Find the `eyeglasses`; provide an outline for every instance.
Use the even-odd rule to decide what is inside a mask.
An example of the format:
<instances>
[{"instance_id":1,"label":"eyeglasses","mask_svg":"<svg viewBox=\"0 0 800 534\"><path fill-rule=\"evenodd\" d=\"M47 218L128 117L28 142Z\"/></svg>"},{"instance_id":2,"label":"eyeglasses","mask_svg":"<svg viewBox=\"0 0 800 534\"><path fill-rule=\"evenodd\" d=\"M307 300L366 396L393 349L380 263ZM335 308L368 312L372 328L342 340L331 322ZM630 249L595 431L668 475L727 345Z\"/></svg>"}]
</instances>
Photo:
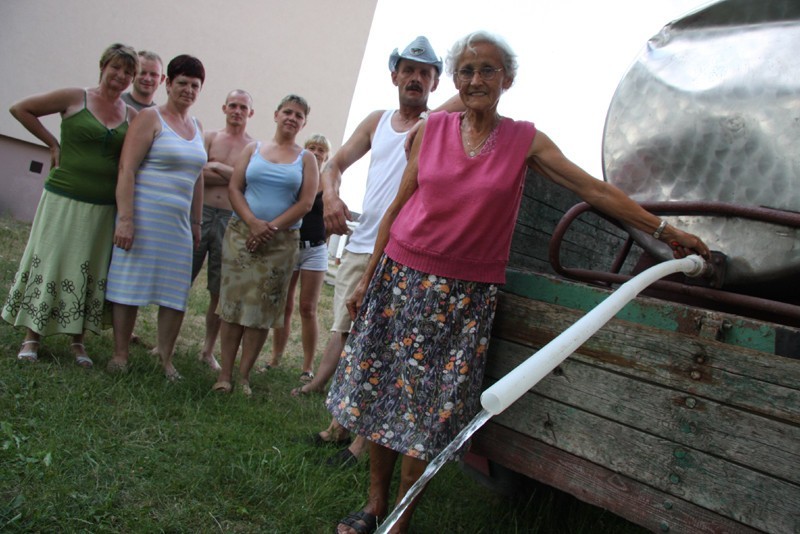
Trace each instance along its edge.
<instances>
[{"instance_id":1,"label":"eyeglasses","mask_svg":"<svg viewBox=\"0 0 800 534\"><path fill-rule=\"evenodd\" d=\"M486 66L477 70L470 68L462 68L457 71L457 77L460 82L471 82L476 72L478 73L481 80L485 81L489 81L495 78L497 72L504 70L502 67L496 68Z\"/></svg>"}]
</instances>

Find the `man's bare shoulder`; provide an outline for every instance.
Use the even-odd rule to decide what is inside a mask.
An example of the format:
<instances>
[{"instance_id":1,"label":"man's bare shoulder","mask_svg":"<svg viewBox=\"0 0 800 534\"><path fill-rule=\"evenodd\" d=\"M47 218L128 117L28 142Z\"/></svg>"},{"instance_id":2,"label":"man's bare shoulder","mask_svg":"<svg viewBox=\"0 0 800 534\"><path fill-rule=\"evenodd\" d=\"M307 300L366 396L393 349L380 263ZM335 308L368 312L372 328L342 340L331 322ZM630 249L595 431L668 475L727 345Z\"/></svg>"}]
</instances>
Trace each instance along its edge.
<instances>
[{"instance_id":1,"label":"man's bare shoulder","mask_svg":"<svg viewBox=\"0 0 800 534\"><path fill-rule=\"evenodd\" d=\"M345 143L334 155L329 162L326 168L337 169L341 173L367 153L371 148L373 138L385 110L376 110L367 115L359 124Z\"/></svg>"},{"instance_id":2,"label":"man's bare shoulder","mask_svg":"<svg viewBox=\"0 0 800 534\"><path fill-rule=\"evenodd\" d=\"M219 132L220 131L217 130L213 131L208 131L204 132L204 143L208 149L212 142L213 143L216 138Z\"/></svg>"},{"instance_id":3,"label":"man's bare shoulder","mask_svg":"<svg viewBox=\"0 0 800 534\"><path fill-rule=\"evenodd\" d=\"M223 129L222 129L207 133L206 140L211 144L220 144L236 146L244 146L255 140L255 139L245 132L237 133L231 133Z\"/></svg>"},{"instance_id":4,"label":"man's bare shoulder","mask_svg":"<svg viewBox=\"0 0 800 534\"><path fill-rule=\"evenodd\" d=\"M244 132L238 135L231 134L224 129L220 129L210 133L205 140L206 147L210 161L217 161L232 165L239 153L249 144L255 140L252 137Z\"/></svg>"},{"instance_id":5,"label":"man's bare shoulder","mask_svg":"<svg viewBox=\"0 0 800 534\"><path fill-rule=\"evenodd\" d=\"M227 133L224 128L222 129L210 131L206 133L206 140L211 142L216 141L224 142L226 137L229 137Z\"/></svg>"},{"instance_id":6,"label":"man's bare shoulder","mask_svg":"<svg viewBox=\"0 0 800 534\"><path fill-rule=\"evenodd\" d=\"M371 133L375 132L382 116L386 113L387 110L376 110L368 114L366 118L362 122L363 125L366 125Z\"/></svg>"},{"instance_id":7,"label":"man's bare shoulder","mask_svg":"<svg viewBox=\"0 0 800 534\"><path fill-rule=\"evenodd\" d=\"M347 143L367 142L369 143L377 130L378 125L382 117L386 110L375 110L367 115L359 124L356 128Z\"/></svg>"}]
</instances>

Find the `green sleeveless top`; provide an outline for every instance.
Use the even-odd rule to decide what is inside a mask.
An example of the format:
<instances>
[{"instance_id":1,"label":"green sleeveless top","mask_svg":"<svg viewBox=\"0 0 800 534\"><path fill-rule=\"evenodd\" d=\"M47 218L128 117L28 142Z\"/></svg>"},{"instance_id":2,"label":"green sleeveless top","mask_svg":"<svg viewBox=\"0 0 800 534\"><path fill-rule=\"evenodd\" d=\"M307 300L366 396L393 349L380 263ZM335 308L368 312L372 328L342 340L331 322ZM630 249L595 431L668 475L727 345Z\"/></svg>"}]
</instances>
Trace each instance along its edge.
<instances>
[{"instance_id":1,"label":"green sleeveless top","mask_svg":"<svg viewBox=\"0 0 800 534\"><path fill-rule=\"evenodd\" d=\"M128 126L127 113L122 123L115 128L109 129L99 122L87 108L85 95L84 109L61 121L61 149L59 166L51 169L43 187L48 191L63 196L88 203L106 205L115 204L115 193L120 153Z\"/></svg>"}]
</instances>

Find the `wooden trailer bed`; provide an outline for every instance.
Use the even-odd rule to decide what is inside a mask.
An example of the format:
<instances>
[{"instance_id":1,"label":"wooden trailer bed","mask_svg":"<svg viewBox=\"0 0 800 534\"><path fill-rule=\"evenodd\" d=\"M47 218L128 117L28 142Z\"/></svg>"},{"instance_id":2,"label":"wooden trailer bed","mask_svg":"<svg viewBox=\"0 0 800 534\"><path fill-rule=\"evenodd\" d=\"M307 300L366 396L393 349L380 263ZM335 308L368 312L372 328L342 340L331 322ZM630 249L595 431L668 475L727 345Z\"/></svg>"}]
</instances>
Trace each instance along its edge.
<instances>
[{"instance_id":1,"label":"wooden trailer bed","mask_svg":"<svg viewBox=\"0 0 800 534\"><path fill-rule=\"evenodd\" d=\"M499 464L570 493L656 532L800 532L800 329L693 306L640 296L540 383L476 434L471 451ZM528 178L507 281L500 296L485 380L486 388L560 333L609 294L609 290L555 277L546 261L549 236L562 213L578 200L531 172ZM622 233L598 217L589 216L563 246L564 261L592 269L602 266L618 247Z\"/></svg>"}]
</instances>

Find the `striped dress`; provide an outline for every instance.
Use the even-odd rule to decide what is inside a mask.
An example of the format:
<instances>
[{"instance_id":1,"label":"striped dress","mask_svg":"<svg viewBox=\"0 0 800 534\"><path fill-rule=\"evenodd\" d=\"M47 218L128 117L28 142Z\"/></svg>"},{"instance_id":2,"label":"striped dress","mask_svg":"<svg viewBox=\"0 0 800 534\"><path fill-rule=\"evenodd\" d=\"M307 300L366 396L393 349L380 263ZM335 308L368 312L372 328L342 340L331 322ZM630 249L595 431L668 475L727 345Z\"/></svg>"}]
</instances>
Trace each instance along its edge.
<instances>
[{"instance_id":1,"label":"striped dress","mask_svg":"<svg viewBox=\"0 0 800 534\"><path fill-rule=\"evenodd\" d=\"M190 220L190 211L195 183L207 159L200 130L195 120L195 135L191 142L176 134L159 114L162 130L155 138L136 175L134 194L134 239L132 247L128 252L115 246L109 270L106 297L111 302L134 306L153 304L184 311L191 283L193 245Z\"/></svg>"}]
</instances>

